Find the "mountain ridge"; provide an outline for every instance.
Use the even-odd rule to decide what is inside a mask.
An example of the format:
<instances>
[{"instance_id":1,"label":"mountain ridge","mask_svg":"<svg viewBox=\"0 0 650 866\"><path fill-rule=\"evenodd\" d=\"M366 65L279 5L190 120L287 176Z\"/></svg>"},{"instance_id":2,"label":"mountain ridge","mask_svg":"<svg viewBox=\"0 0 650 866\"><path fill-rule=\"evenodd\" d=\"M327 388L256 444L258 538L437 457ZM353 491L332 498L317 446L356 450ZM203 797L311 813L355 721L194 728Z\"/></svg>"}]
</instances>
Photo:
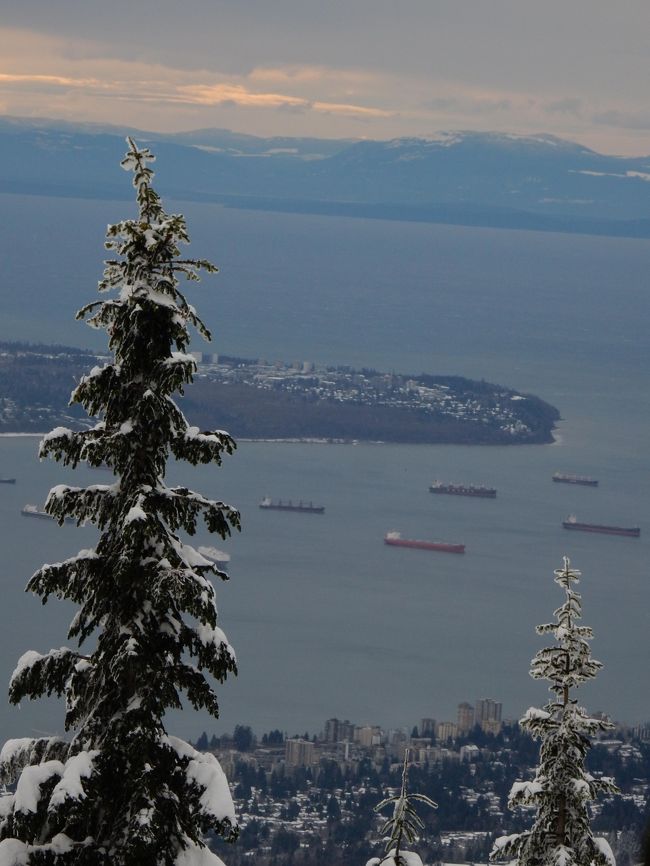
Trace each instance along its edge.
<instances>
[{"instance_id":1,"label":"mountain ridge","mask_svg":"<svg viewBox=\"0 0 650 866\"><path fill-rule=\"evenodd\" d=\"M518 135L503 132L449 131L428 136L373 140L260 137L215 128L170 134L118 128L102 124L79 124L40 118L27 119L0 117L0 192L122 199L127 196L119 167L125 132L152 146L165 171L163 194L179 199L211 201L234 207L346 216L639 237L650 237L650 156L630 157L610 156L550 134Z\"/></svg>"}]
</instances>

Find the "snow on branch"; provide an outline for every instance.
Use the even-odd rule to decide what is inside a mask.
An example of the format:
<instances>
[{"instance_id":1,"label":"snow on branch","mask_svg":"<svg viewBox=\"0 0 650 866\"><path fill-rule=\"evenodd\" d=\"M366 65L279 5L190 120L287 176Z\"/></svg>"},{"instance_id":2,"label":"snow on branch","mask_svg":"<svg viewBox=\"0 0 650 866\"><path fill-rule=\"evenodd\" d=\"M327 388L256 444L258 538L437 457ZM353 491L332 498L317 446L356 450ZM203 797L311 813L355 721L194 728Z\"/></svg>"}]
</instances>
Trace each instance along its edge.
<instances>
[{"instance_id":1,"label":"snow on branch","mask_svg":"<svg viewBox=\"0 0 650 866\"><path fill-rule=\"evenodd\" d=\"M200 431L198 427L189 427L181 430L171 445L172 453L179 459L185 459L195 463L206 463L213 462L220 466L222 453L232 454L236 448L236 444L230 435L224 431Z\"/></svg>"},{"instance_id":2,"label":"snow on branch","mask_svg":"<svg viewBox=\"0 0 650 866\"><path fill-rule=\"evenodd\" d=\"M16 705L24 696L39 697L45 694L56 694L60 696L64 693L67 681L80 657L79 653L67 647L51 650L44 656L32 650L24 653L19 660L10 680L9 691L9 700Z\"/></svg>"},{"instance_id":3,"label":"snow on branch","mask_svg":"<svg viewBox=\"0 0 650 866\"><path fill-rule=\"evenodd\" d=\"M192 842L177 855L174 866L224 866L223 861L206 846L198 846Z\"/></svg>"},{"instance_id":4,"label":"snow on branch","mask_svg":"<svg viewBox=\"0 0 650 866\"><path fill-rule=\"evenodd\" d=\"M168 734L164 739L179 757L187 761L186 774L188 781L193 788L199 792L199 802L201 811L207 818L222 822L228 822L234 826L236 821L233 801L225 774L215 756L209 752L203 753L198 751L181 739Z\"/></svg>"},{"instance_id":5,"label":"snow on branch","mask_svg":"<svg viewBox=\"0 0 650 866\"><path fill-rule=\"evenodd\" d=\"M52 792L50 799L50 808L56 808L65 803L66 799L75 800L83 799L87 796L83 786L82 779L87 779L91 777L94 770L94 762L99 753L98 749L89 751L82 751L74 755L66 762L62 776Z\"/></svg>"},{"instance_id":6,"label":"snow on branch","mask_svg":"<svg viewBox=\"0 0 650 866\"><path fill-rule=\"evenodd\" d=\"M416 852L403 850L398 853L396 849L390 849L383 858L374 857L368 860L366 866L423 866L421 858Z\"/></svg>"}]
</instances>

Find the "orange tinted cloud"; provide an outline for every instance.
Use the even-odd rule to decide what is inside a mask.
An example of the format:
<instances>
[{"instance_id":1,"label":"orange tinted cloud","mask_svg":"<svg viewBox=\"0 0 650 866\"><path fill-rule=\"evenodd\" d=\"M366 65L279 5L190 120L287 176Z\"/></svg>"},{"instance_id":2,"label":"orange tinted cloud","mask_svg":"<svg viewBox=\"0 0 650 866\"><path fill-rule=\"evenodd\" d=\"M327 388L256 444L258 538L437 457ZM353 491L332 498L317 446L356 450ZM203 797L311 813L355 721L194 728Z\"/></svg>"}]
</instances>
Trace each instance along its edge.
<instances>
[{"instance_id":1,"label":"orange tinted cloud","mask_svg":"<svg viewBox=\"0 0 650 866\"><path fill-rule=\"evenodd\" d=\"M245 107L265 108L290 107L307 107L306 99L285 94L269 92L268 93L251 91L242 85L219 83L212 84L198 83L176 87L177 96L192 103L206 105L234 104Z\"/></svg>"},{"instance_id":2,"label":"orange tinted cloud","mask_svg":"<svg viewBox=\"0 0 650 866\"><path fill-rule=\"evenodd\" d=\"M170 116L179 105L199 110L219 107L259 110L278 109L367 120L388 118L396 112L364 102L369 93L360 94L355 92L361 82L371 91L372 75L355 71L329 70L323 67L294 67L252 70L247 76L220 76L211 71L181 70L163 66L103 57L78 45L73 50L62 40L22 31L0 30L0 91L11 114L38 113L44 104L60 106L68 93L76 92L76 101L69 106L75 112L101 98L96 108L115 115L128 103L156 105L161 113ZM107 114L106 120L116 120Z\"/></svg>"},{"instance_id":3,"label":"orange tinted cloud","mask_svg":"<svg viewBox=\"0 0 650 866\"><path fill-rule=\"evenodd\" d=\"M0 84L11 85L51 85L65 87L98 87L103 85L98 80L94 79L73 78L59 75L29 74L4 73L0 72Z\"/></svg>"},{"instance_id":4,"label":"orange tinted cloud","mask_svg":"<svg viewBox=\"0 0 650 866\"><path fill-rule=\"evenodd\" d=\"M35 33L27 29L0 28L0 113L24 116L46 116L77 121L97 121L168 132L214 125L262 135L308 135L350 137L362 134L377 138L429 134L442 129L481 129L531 133L550 131L597 148L631 153L647 151L645 109L622 98L613 106L602 96L588 98L577 91L490 85L489 81L410 74L378 67L350 68L318 64L274 63L256 66L241 74L221 73L216 69L174 68L173 54L163 63L113 56L111 44Z\"/></svg>"},{"instance_id":5,"label":"orange tinted cloud","mask_svg":"<svg viewBox=\"0 0 650 866\"><path fill-rule=\"evenodd\" d=\"M383 118L391 116L392 112L385 110L359 105L309 99L276 92L257 92L249 89L242 85L223 84L205 85L198 84L184 86L177 88L178 96L190 102L208 105L233 104L244 107L267 108L285 108L309 110L342 115Z\"/></svg>"}]
</instances>

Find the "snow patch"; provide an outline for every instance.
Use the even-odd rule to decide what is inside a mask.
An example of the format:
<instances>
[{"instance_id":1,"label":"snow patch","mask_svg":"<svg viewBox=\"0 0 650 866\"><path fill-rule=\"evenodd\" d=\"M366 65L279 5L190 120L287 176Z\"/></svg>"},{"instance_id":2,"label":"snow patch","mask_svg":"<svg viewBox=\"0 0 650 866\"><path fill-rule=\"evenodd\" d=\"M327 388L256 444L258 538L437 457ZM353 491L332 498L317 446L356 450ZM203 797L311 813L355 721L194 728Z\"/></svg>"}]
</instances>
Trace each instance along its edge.
<instances>
[{"instance_id":1,"label":"snow patch","mask_svg":"<svg viewBox=\"0 0 650 866\"><path fill-rule=\"evenodd\" d=\"M60 438L72 438L74 435L73 431L69 428L60 426L55 428L43 436L41 443L41 447L52 440Z\"/></svg>"},{"instance_id":2,"label":"snow patch","mask_svg":"<svg viewBox=\"0 0 650 866\"><path fill-rule=\"evenodd\" d=\"M0 844L0 866L27 866L29 854L29 847L24 843L16 839L5 839Z\"/></svg>"},{"instance_id":3,"label":"snow patch","mask_svg":"<svg viewBox=\"0 0 650 866\"><path fill-rule=\"evenodd\" d=\"M24 767L17 784L15 796L15 811L37 813L41 786L54 776L62 777L64 770L64 766L60 761L52 760L36 765ZM3 865L0 859L0 866Z\"/></svg>"},{"instance_id":4,"label":"snow patch","mask_svg":"<svg viewBox=\"0 0 650 866\"><path fill-rule=\"evenodd\" d=\"M506 835L499 837L494 841L493 846L494 851L500 851L507 846L515 841L519 836L519 834L512 834L510 835Z\"/></svg>"},{"instance_id":5,"label":"snow patch","mask_svg":"<svg viewBox=\"0 0 650 866\"><path fill-rule=\"evenodd\" d=\"M611 866L616 866L616 861L611 848L606 839L602 837L596 837L594 841L599 851L605 858L607 862Z\"/></svg>"},{"instance_id":6,"label":"snow patch","mask_svg":"<svg viewBox=\"0 0 650 866\"><path fill-rule=\"evenodd\" d=\"M234 806L226 777L219 763L213 754L199 752L183 740L168 734L164 739L180 758L189 758L186 774L189 783L194 784L204 791L199 799L204 814L211 816L220 821L226 819L236 824ZM187 866L195 866L194 861L188 859Z\"/></svg>"},{"instance_id":7,"label":"snow patch","mask_svg":"<svg viewBox=\"0 0 650 866\"><path fill-rule=\"evenodd\" d=\"M522 723L527 721L540 720L545 720L550 718L551 714L539 708L530 707L519 722Z\"/></svg>"},{"instance_id":8,"label":"snow patch","mask_svg":"<svg viewBox=\"0 0 650 866\"><path fill-rule=\"evenodd\" d=\"M18 738L7 740L0 751L0 764L11 764L19 753L30 748L34 742L32 738Z\"/></svg>"},{"instance_id":9,"label":"snow patch","mask_svg":"<svg viewBox=\"0 0 650 866\"><path fill-rule=\"evenodd\" d=\"M544 788L538 781L526 781L524 782L517 782L512 785L510 793L510 797L513 799L517 797L523 797L527 799L543 792Z\"/></svg>"},{"instance_id":10,"label":"snow patch","mask_svg":"<svg viewBox=\"0 0 650 866\"><path fill-rule=\"evenodd\" d=\"M20 657L10 679L12 681L21 675L25 669L30 668L45 657L41 654L33 650L29 650ZM4 746L6 747L9 743L20 742L16 740L11 740ZM1 754L0 752L0 761L5 750L4 747Z\"/></svg>"},{"instance_id":11,"label":"snow patch","mask_svg":"<svg viewBox=\"0 0 650 866\"><path fill-rule=\"evenodd\" d=\"M225 634L220 628L201 623L199 623L195 630L198 637L202 644L207 647L212 645L218 648L222 645L225 645L227 651L233 660L236 661L235 653L233 648L229 644Z\"/></svg>"},{"instance_id":12,"label":"snow patch","mask_svg":"<svg viewBox=\"0 0 650 866\"><path fill-rule=\"evenodd\" d=\"M395 866L422 866L422 861L420 857L416 852L400 850L398 859L395 858L396 853L396 849L392 849L382 858L372 858L367 862L366 866Z\"/></svg>"},{"instance_id":13,"label":"snow patch","mask_svg":"<svg viewBox=\"0 0 650 866\"><path fill-rule=\"evenodd\" d=\"M175 866L224 866L223 861L206 847L200 847L194 844L191 844L176 856ZM0 866L4 865L0 860Z\"/></svg>"},{"instance_id":14,"label":"snow patch","mask_svg":"<svg viewBox=\"0 0 650 866\"><path fill-rule=\"evenodd\" d=\"M137 521L146 521L149 517L140 505L138 504L132 506L124 519L123 524L125 526Z\"/></svg>"},{"instance_id":15,"label":"snow patch","mask_svg":"<svg viewBox=\"0 0 650 866\"><path fill-rule=\"evenodd\" d=\"M91 776L94 768L93 761L99 753L97 750L89 751L83 751L69 759L66 763L62 777L53 790L50 800L50 806L56 807L64 803L66 799L80 800L86 797L81 780Z\"/></svg>"},{"instance_id":16,"label":"snow patch","mask_svg":"<svg viewBox=\"0 0 650 866\"><path fill-rule=\"evenodd\" d=\"M35 851L41 853L50 851L56 855L63 855L71 851L75 844L65 833L59 833L53 837L52 842L48 844L35 846L29 845L17 839L8 838L0 842L0 866L28 866L31 853Z\"/></svg>"}]
</instances>

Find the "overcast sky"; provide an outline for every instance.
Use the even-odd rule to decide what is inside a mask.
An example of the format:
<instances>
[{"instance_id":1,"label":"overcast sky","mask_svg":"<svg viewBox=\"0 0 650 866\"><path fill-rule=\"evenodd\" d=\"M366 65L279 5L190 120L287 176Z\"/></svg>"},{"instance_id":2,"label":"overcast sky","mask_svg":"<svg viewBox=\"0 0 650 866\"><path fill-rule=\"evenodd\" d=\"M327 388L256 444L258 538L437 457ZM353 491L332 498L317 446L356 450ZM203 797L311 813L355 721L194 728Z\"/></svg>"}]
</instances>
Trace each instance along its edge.
<instances>
[{"instance_id":1,"label":"overcast sky","mask_svg":"<svg viewBox=\"0 0 650 866\"><path fill-rule=\"evenodd\" d=\"M100 0L2 0L0 15L0 113L121 124L164 132L216 126L261 135L388 138L460 129L492 130L523 133L551 132L608 153L650 154L650 2L644 0L360 0Z\"/></svg>"}]
</instances>

